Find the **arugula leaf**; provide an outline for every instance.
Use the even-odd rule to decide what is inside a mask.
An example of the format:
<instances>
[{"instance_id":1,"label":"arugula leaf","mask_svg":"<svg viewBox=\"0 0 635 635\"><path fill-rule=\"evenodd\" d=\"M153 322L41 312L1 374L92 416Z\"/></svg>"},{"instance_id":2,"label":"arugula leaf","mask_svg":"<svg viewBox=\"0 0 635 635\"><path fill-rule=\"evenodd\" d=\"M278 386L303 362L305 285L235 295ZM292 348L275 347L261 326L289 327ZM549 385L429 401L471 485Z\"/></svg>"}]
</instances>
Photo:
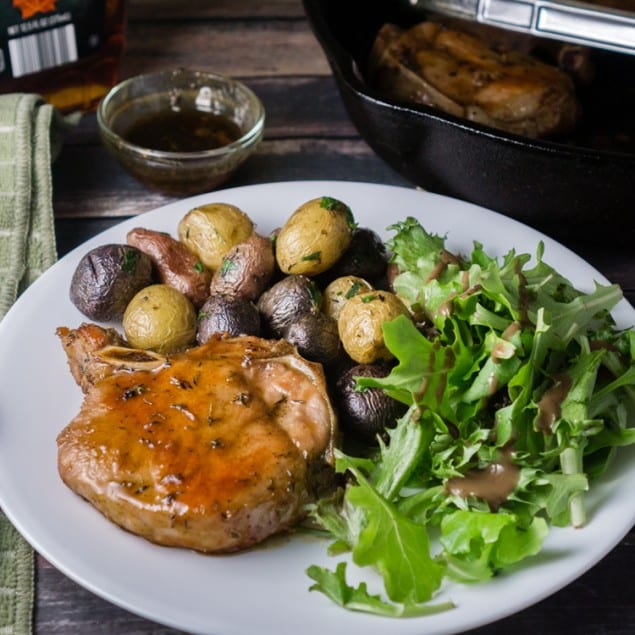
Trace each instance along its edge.
<instances>
[{"instance_id":1,"label":"arugula leaf","mask_svg":"<svg viewBox=\"0 0 635 635\"><path fill-rule=\"evenodd\" d=\"M428 406L437 409L441 406L439 398L443 396L443 389L454 361L452 350L439 344L434 344L425 338L408 317L402 315L391 321L384 324L383 331L385 344L400 361L389 377L360 377L357 382L360 387L381 387L390 396L397 400L410 405L414 402L413 396L425 391L433 397L429 401ZM432 382L434 390L427 390Z\"/></svg>"},{"instance_id":2,"label":"arugula leaf","mask_svg":"<svg viewBox=\"0 0 635 635\"><path fill-rule=\"evenodd\" d=\"M417 408L411 408L402 418L401 422L388 432L389 442L387 446L382 440L379 441L381 456L380 460L376 462L372 475L373 487L381 496L390 501L394 500L406 484L412 473L420 463L422 456L427 449L434 433L433 426L423 420L415 421L415 417L418 412Z\"/></svg>"},{"instance_id":3,"label":"arugula leaf","mask_svg":"<svg viewBox=\"0 0 635 635\"><path fill-rule=\"evenodd\" d=\"M360 566L372 566L382 574L388 597L394 601L409 604L415 604L427 601L440 586L444 571L443 566L435 562L430 555L430 546L428 534L425 527L400 514L394 505L379 495L361 475L357 474L358 485L348 489L346 495L347 503L358 509L364 509L359 518L362 522L358 530L352 552L354 562Z\"/></svg>"},{"instance_id":4,"label":"arugula leaf","mask_svg":"<svg viewBox=\"0 0 635 635\"><path fill-rule=\"evenodd\" d=\"M546 520L536 517L528 527L522 527L515 515L507 513L491 513L459 510L444 517L441 526L441 543L444 548L444 556L448 564L448 576L464 582L474 582L486 580L503 568L539 552L548 530Z\"/></svg>"},{"instance_id":5,"label":"arugula leaf","mask_svg":"<svg viewBox=\"0 0 635 635\"><path fill-rule=\"evenodd\" d=\"M367 585L363 582L355 588L348 585L346 579L346 563L342 562L337 565L335 572L313 565L307 569L307 573L316 583L310 587L310 591L319 591L323 593L337 604L350 610L365 612L391 617L420 617L434 614L454 608L454 604L450 602L435 604L401 604L387 602L381 599L379 595L371 595L367 590Z\"/></svg>"},{"instance_id":6,"label":"arugula leaf","mask_svg":"<svg viewBox=\"0 0 635 635\"><path fill-rule=\"evenodd\" d=\"M378 469L375 474L375 488L354 462L348 462L345 456L340 458L355 478L355 483L347 487L339 510L335 512L337 505L323 503L316 506L312 511L317 520L330 530L336 538L349 546L355 563L361 566L371 566L382 574L387 594L392 601L408 604L417 604L429 600L440 585L443 575L443 566L435 562L430 555L430 543L426 527L401 514L391 500L394 492L399 489L409 470L416 461L425 441L421 426L404 417L397 426L402 432L393 433L393 439L398 439L390 450L385 449L388 465L392 463L391 455L397 446L405 448L410 458L410 466L401 472L403 478L395 481L388 476L392 470ZM391 498L386 498L382 492Z\"/></svg>"},{"instance_id":7,"label":"arugula leaf","mask_svg":"<svg viewBox=\"0 0 635 635\"><path fill-rule=\"evenodd\" d=\"M544 508L552 523L556 526L566 526L571 524L571 519L570 514L572 507L571 501L579 494L589 490L588 477L579 471L571 474L555 473L542 474L541 480L549 484L549 490L547 494L544 498Z\"/></svg>"}]
</instances>

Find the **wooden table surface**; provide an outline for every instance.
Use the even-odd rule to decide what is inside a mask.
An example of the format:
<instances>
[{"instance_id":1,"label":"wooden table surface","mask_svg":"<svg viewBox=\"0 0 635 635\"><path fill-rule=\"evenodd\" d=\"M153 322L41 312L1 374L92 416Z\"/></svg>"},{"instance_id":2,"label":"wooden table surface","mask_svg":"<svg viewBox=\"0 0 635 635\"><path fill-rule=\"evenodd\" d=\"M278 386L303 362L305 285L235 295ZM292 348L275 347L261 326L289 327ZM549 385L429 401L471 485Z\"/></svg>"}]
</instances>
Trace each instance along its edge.
<instances>
[{"instance_id":1,"label":"wooden table surface","mask_svg":"<svg viewBox=\"0 0 635 635\"><path fill-rule=\"evenodd\" d=\"M375 182L413 187L373 154L347 118L326 61L306 22L300 0L217 0L210 2L191 0L132 0L129 11L128 44L122 63L122 76L177 66L193 66L233 76L246 82L263 100L267 113L266 136L258 151L227 185L234 186L275 181L320 178ZM123 219L174 200L148 190L131 179L106 152L99 141L94 114L87 115L68 139L53 171L54 202L59 255ZM631 589L632 573L635 569L635 535L632 531L602 562L565 589L525 611L474 632L481 634L518 634L625 635L635 633L635 603ZM103 600L74 583L38 555L35 619L37 633L106 633L165 634L176 632L138 617ZM635 268L629 244L595 244L592 237L576 236L559 228L539 227L582 255L614 282L620 283L632 304L635 298Z\"/></svg>"}]
</instances>

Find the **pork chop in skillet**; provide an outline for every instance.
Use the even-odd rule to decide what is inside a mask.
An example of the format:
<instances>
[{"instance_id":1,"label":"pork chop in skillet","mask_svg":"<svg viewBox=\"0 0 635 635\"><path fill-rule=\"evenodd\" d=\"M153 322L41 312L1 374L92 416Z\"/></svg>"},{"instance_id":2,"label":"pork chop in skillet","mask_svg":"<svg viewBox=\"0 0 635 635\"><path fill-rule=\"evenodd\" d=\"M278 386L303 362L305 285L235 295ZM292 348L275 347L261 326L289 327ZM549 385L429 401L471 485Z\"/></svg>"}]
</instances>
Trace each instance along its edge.
<instances>
[{"instance_id":1,"label":"pork chop in skillet","mask_svg":"<svg viewBox=\"0 0 635 635\"><path fill-rule=\"evenodd\" d=\"M378 32L370 54L368 73L370 84L388 97L404 102L419 103L438 108L454 115L524 136L539 138L549 137L571 130L578 121L580 110L571 78L558 68L525 53L507 47L505 42L433 21L426 21L405 30L392 24L385 24Z\"/></svg>"},{"instance_id":2,"label":"pork chop in skillet","mask_svg":"<svg viewBox=\"0 0 635 635\"><path fill-rule=\"evenodd\" d=\"M58 328L74 377L85 393L80 412L58 435L58 464L60 476L68 486L118 525L155 543L188 548L204 552L230 552L248 548L271 535L292 528L304 515L304 508L330 476L337 422L327 394L321 366L304 360L288 342L251 337L215 338L204 345L167 357L125 348L115 332L87 323L76 329Z\"/></svg>"}]
</instances>

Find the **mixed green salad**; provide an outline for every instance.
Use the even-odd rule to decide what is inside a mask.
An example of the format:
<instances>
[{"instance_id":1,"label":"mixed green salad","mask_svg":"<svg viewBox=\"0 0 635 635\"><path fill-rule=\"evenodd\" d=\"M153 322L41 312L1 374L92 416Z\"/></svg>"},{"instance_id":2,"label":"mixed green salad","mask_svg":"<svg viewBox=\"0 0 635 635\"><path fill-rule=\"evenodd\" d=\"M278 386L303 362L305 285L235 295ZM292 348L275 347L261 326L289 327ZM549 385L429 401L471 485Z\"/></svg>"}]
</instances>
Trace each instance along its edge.
<instances>
[{"instance_id":1,"label":"mixed green salad","mask_svg":"<svg viewBox=\"0 0 635 635\"><path fill-rule=\"evenodd\" d=\"M365 582L354 588L347 581L344 560L333 569L313 566L307 570L315 589L348 609L390 616L419 616L452 608L452 602L433 602L445 579L467 583L484 581L516 563L538 553L551 526L585 525L585 492L606 467L617 447L635 443L635 429L628 426L635 413L635 329L618 330L610 312L623 297L618 285L596 285L592 293L581 292L543 260L544 245L538 245L535 257L510 251L500 260L487 255L482 245L475 242L470 257L451 254L445 247L445 237L428 233L417 220L410 218L391 227L395 234L388 244L399 272L393 287L411 308L417 323L403 316L383 325L386 345L398 361L387 378L358 378L358 390L377 386L409 407L371 456L358 457L338 452L336 466L347 484L311 508L311 515L332 537L329 554L349 552L355 565L374 568L382 577L386 594L370 594Z\"/></svg>"}]
</instances>

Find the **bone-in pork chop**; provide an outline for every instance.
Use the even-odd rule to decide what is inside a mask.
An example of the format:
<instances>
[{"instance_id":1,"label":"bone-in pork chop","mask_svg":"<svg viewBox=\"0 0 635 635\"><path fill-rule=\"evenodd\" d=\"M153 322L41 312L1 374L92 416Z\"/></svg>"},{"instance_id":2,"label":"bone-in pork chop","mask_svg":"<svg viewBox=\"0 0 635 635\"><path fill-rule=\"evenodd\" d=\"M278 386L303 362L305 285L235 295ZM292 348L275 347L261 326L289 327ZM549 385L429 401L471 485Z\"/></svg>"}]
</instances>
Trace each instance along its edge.
<instances>
[{"instance_id":1,"label":"bone-in pork chop","mask_svg":"<svg viewBox=\"0 0 635 635\"><path fill-rule=\"evenodd\" d=\"M250 337L216 338L201 346L165 359L124 348L115 338L114 345L92 351L86 349L109 342L106 330L103 339L95 336L96 325L84 325L76 330L57 330L77 375L84 370L89 381L76 378L86 393L79 413L58 436L58 470L65 483L117 524L156 543L208 552L228 552L247 548L273 534L287 530L303 518L305 505L313 499L325 473L329 474L337 423L326 391L322 367L304 360L288 342Z\"/></svg>"},{"instance_id":2,"label":"bone-in pork chop","mask_svg":"<svg viewBox=\"0 0 635 635\"><path fill-rule=\"evenodd\" d=\"M423 22L405 30L391 24L384 25L380 30L373 45L369 62L370 83L387 96L400 101L418 103L436 107L455 115L511 132L532 137L547 137L568 131L576 124L579 114L579 107L571 79L562 71L522 52L492 47L485 37L481 37L434 22Z\"/></svg>"}]
</instances>

